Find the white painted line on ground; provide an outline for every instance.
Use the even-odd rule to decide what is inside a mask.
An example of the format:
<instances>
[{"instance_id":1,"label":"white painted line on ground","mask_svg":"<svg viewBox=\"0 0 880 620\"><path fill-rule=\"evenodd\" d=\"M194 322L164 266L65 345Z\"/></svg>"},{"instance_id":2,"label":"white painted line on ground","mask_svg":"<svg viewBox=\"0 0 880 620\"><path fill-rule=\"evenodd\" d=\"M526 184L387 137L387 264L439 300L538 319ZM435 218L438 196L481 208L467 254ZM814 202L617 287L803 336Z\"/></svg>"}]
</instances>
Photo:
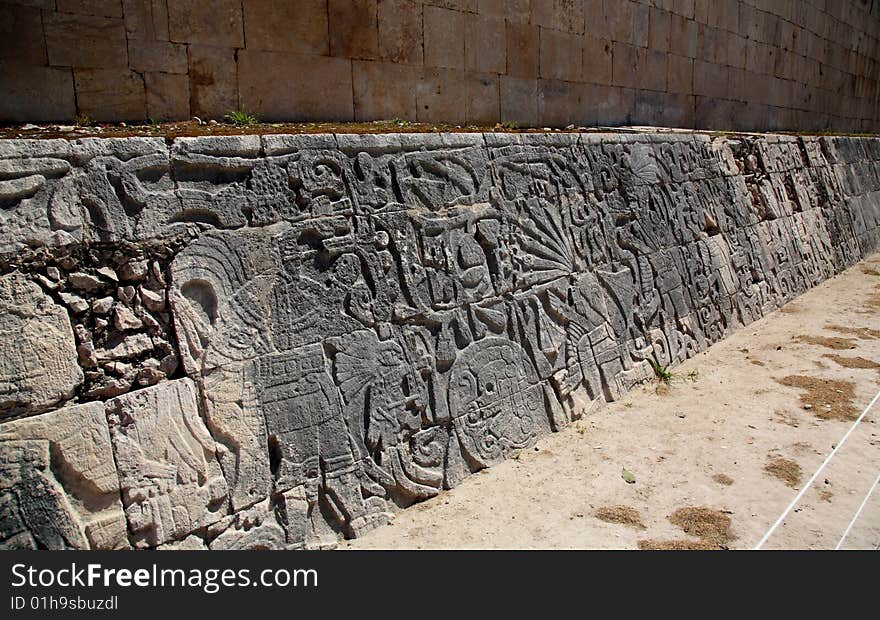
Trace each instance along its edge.
<instances>
[{"instance_id":1,"label":"white painted line on ground","mask_svg":"<svg viewBox=\"0 0 880 620\"><path fill-rule=\"evenodd\" d=\"M860 515L874 491L880 481L880 474L879 472L874 481L873 485L869 488L868 492L846 529L836 546L834 550L839 550L848 534Z\"/></svg>"},{"instance_id":2,"label":"white painted line on ground","mask_svg":"<svg viewBox=\"0 0 880 620\"><path fill-rule=\"evenodd\" d=\"M773 524L753 549L758 550L762 547L790 512L797 504L803 496L811 487L820 474L857 426L880 397L880 392L878 392L860 415L851 426L843 437L832 450L823 462L797 495Z\"/></svg>"}]
</instances>

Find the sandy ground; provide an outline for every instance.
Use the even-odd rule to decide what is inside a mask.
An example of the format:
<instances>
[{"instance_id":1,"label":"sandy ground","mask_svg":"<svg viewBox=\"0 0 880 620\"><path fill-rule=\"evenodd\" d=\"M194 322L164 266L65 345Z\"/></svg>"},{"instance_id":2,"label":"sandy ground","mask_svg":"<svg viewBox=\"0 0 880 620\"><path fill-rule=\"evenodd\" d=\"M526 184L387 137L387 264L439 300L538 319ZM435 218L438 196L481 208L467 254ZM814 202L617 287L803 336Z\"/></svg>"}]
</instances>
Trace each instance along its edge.
<instances>
[{"instance_id":1,"label":"sandy ground","mask_svg":"<svg viewBox=\"0 0 880 620\"><path fill-rule=\"evenodd\" d=\"M856 365L880 367L880 330L880 307L880 254L876 254L763 319L748 326L679 367L670 386L645 385L616 402L598 407L564 431L543 438L536 446L495 467L473 475L456 488L398 513L393 523L340 546L352 549L637 549L646 539L663 547L697 546L748 549L758 542L849 429L880 388L880 369L852 367L847 358L863 358ZM767 549L834 549L880 472L879 401L859 424L796 506L763 547ZM880 486L874 490L841 546L845 549L876 549L880 544ZM689 534L669 520L676 511L687 507L709 508L711 519L731 522L729 536L713 537L691 524ZM777 381L791 375L814 378L821 393L804 401L802 388L783 386ZM596 511L608 518L640 521L643 526L602 521ZM788 482L766 471L768 465ZM625 481L624 470L636 481ZM830 415L852 419L825 419Z\"/></svg>"}]
</instances>

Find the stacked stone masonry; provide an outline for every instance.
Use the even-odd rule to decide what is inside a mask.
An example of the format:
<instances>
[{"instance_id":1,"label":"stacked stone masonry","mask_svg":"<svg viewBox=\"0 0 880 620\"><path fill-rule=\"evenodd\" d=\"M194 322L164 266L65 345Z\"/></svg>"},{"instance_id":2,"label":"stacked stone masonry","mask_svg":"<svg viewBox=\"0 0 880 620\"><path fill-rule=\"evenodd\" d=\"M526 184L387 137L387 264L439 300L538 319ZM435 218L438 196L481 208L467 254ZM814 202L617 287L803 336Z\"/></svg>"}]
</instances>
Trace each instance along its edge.
<instances>
[{"instance_id":1,"label":"stacked stone masonry","mask_svg":"<svg viewBox=\"0 0 880 620\"><path fill-rule=\"evenodd\" d=\"M432 123L471 124L517 123L521 126L614 125L637 124L739 130L880 132L880 0L84 0L0 0L0 121L71 121L79 115L98 121L217 119L240 107L268 121L364 121L395 118Z\"/></svg>"},{"instance_id":2,"label":"stacked stone masonry","mask_svg":"<svg viewBox=\"0 0 880 620\"><path fill-rule=\"evenodd\" d=\"M162 139L0 140L0 548L321 548L388 522L397 508L431 497L564 427L598 401L610 401L653 376L652 363L678 364L875 251L880 237L880 138L583 133L493 134L281 135Z\"/></svg>"}]
</instances>

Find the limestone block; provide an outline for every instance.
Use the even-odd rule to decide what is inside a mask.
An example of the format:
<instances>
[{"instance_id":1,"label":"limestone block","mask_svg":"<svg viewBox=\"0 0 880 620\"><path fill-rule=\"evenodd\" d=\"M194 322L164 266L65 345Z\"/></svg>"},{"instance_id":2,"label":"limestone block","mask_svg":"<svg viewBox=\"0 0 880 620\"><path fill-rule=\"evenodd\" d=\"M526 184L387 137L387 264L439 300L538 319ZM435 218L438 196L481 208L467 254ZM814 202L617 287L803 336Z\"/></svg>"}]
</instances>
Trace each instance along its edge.
<instances>
[{"instance_id":1,"label":"limestone block","mask_svg":"<svg viewBox=\"0 0 880 620\"><path fill-rule=\"evenodd\" d=\"M185 75L175 75L167 73L144 73L144 80L146 95L147 118L155 120L169 120L185 118L189 117L190 104L189 89L189 78Z\"/></svg>"},{"instance_id":2,"label":"limestone block","mask_svg":"<svg viewBox=\"0 0 880 620\"><path fill-rule=\"evenodd\" d=\"M77 95L77 104L79 112L99 121L138 121L146 118L146 99L144 81L141 75L127 70L107 69L76 69L74 73Z\"/></svg>"},{"instance_id":3,"label":"limestone block","mask_svg":"<svg viewBox=\"0 0 880 620\"><path fill-rule=\"evenodd\" d=\"M667 68L668 74L667 81L667 85L670 92L688 94L693 92L693 65L694 61L692 59L676 55L670 54L667 59Z\"/></svg>"},{"instance_id":4,"label":"limestone block","mask_svg":"<svg viewBox=\"0 0 880 620\"><path fill-rule=\"evenodd\" d=\"M325 120L348 121L354 118L351 61L346 59L281 53L244 50L238 54L238 74L241 103L247 109L260 115L263 120Z\"/></svg>"},{"instance_id":5,"label":"limestone block","mask_svg":"<svg viewBox=\"0 0 880 620\"><path fill-rule=\"evenodd\" d=\"M506 53L506 38L505 23L503 19L471 16L466 20L465 45L466 56L465 65L467 70L483 73L505 73L507 64Z\"/></svg>"},{"instance_id":6,"label":"limestone block","mask_svg":"<svg viewBox=\"0 0 880 620\"><path fill-rule=\"evenodd\" d=\"M89 403L64 408L56 411L4 424L0 429L0 459L4 473L0 478L0 510L3 514L0 546L57 549L111 549L128 547L126 524L119 497L119 486L103 404Z\"/></svg>"},{"instance_id":7,"label":"limestone block","mask_svg":"<svg viewBox=\"0 0 880 620\"><path fill-rule=\"evenodd\" d=\"M421 65L423 61L423 43L422 14L421 5L411 0L378 0L378 27L379 51L381 58L391 62L415 65Z\"/></svg>"},{"instance_id":8,"label":"limestone block","mask_svg":"<svg viewBox=\"0 0 880 620\"><path fill-rule=\"evenodd\" d=\"M217 446L205 427L200 411L197 388L190 379L180 379L137 391L115 398L107 403L107 416L114 453L118 469L123 504L133 545L137 547L154 546L181 538L224 517L228 509L227 487L216 458Z\"/></svg>"},{"instance_id":9,"label":"limestone block","mask_svg":"<svg viewBox=\"0 0 880 620\"><path fill-rule=\"evenodd\" d=\"M583 40L583 81L590 83L611 85L612 81L612 42L608 40L585 36Z\"/></svg>"},{"instance_id":10,"label":"limestone block","mask_svg":"<svg viewBox=\"0 0 880 620\"><path fill-rule=\"evenodd\" d=\"M540 43L540 77L544 79L553 79L571 81L578 81L582 74L583 61L582 44L583 36L568 33L553 31L541 32Z\"/></svg>"},{"instance_id":11,"label":"limestone block","mask_svg":"<svg viewBox=\"0 0 880 620\"><path fill-rule=\"evenodd\" d=\"M465 15L459 12L438 7L426 5L423 9L424 39L424 62L426 67L455 68L462 69L465 64Z\"/></svg>"},{"instance_id":12,"label":"limestone block","mask_svg":"<svg viewBox=\"0 0 880 620\"><path fill-rule=\"evenodd\" d=\"M546 29L551 29L580 34L584 33L584 7L582 2L569 2L565 0L547 0L542 2L532 2L531 7L531 23L538 25Z\"/></svg>"},{"instance_id":13,"label":"limestone block","mask_svg":"<svg viewBox=\"0 0 880 620\"><path fill-rule=\"evenodd\" d=\"M303 0L294 3L283 0L244 0L243 4L245 35L248 50L282 51L318 55L329 55L329 48L327 0Z\"/></svg>"},{"instance_id":14,"label":"limestone block","mask_svg":"<svg viewBox=\"0 0 880 620\"><path fill-rule=\"evenodd\" d=\"M353 67L355 120L373 120L397 118L413 120L417 118L417 107L416 94L421 72L418 68L398 64L375 61L355 61Z\"/></svg>"},{"instance_id":15,"label":"limestone block","mask_svg":"<svg viewBox=\"0 0 880 620\"><path fill-rule=\"evenodd\" d=\"M118 19L52 12L44 14L44 24L49 63L53 66L68 66L97 69L126 67L128 60L124 25L122 19Z\"/></svg>"},{"instance_id":16,"label":"limestone block","mask_svg":"<svg viewBox=\"0 0 880 620\"><path fill-rule=\"evenodd\" d=\"M244 32L242 18L242 0L217 0L208 4L195 0L167 0L170 40L174 42L207 45L222 47L236 47L240 48L244 46Z\"/></svg>"},{"instance_id":17,"label":"limestone block","mask_svg":"<svg viewBox=\"0 0 880 620\"><path fill-rule=\"evenodd\" d=\"M122 5L117 0L57 0L56 7L59 12L98 16L116 18L122 18Z\"/></svg>"},{"instance_id":18,"label":"limestone block","mask_svg":"<svg viewBox=\"0 0 880 620\"><path fill-rule=\"evenodd\" d=\"M160 72L176 74L186 74L188 65L185 45L161 41L141 41L135 40L130 42L128 46L129 54L129 67L135 71L142 72Z\"/></svg>"},{"instance_id":19,"label":"limestone block","mask_svg":"<svg viewBox=\"0 0 880 620\"><path fill-rule=\"evenodd\" d=\"M533 79L500 76L501 98L501 122L513 122L525 127L537 125L538 121L537 94L537 80Z\"/></svg>"},{"instance_id":20,"label":"limestone block","mask_svg":"<svg viewBox=\"0 0 880 620\"><path fill-rule=\"evenodd\" d=\"M127 37L128 41L169 41L168 27L169 26L167 0L122 0L124 19Z\"/></svg>"},{"instance_id":21,"label":"limestone block","mask_svg":"<svg viewBox=\"0 0 880 620\"><path fill-rule=\"evenodd\" d=\"M14 60L0 60L0 86L5 94L0 101L0 120L11 122L69 121L76 117L73 75L70 68L31 67Z\"/></svg>"},{"instance_id":22,"label":"limestone block","mask_svg":"<svg viewBox=\"0 0 880 620\"><path fill-rule=\"evenodd\" d=\"M225 114L238 108L238 96L236 78L235 50L230 48L196 45L188 45L188 51L191 109L191 113L202 118L222 118Z\"/></svg>"},{"instance_id":23,"label":"limestone block","mask_svg":"<svg viewBox=\"0 0 880 620\"><path fill-rule=\"evenodd\" d=\"M539 29L532 25L507 22L506 26L507 76L522 78L536 78L539 74Z\"/></svg>"},{"instance_id":24,"label":"limestone block","mask_svg":"<svg viewBox=\"0 0 880 620\"><path fill-rule=\"evenodd\" d=\"M72 397L83 380L83 374L78 365L73 335L67 311L42 292L38 285L13 272L0 278L0 334L5 352L2 362L2 376L0 380L0 410L3 416L37 413Z\"/></svg>"},{"instance_id":25,"label":"limestone block","mask_svg":"<svg viewBox=\"0 0 880 620\"><path fill-rule=\"evenodd\" d=\"M0 58L19 62L31 66L41 66L47 64L47 58L40 11L32 8L4 4L0 9Z\"/></svg>"},{"instance_id":26,"label":"limestone block","mask_svg":"<svg viewBox=\"0 0 880 620\"><path fill-rule=\"evenodd\" d=\"M330 38L330 53L334 56L353 59L376 59L379 54L377 0L327 0Z\"/></svg>"}]
</instances>

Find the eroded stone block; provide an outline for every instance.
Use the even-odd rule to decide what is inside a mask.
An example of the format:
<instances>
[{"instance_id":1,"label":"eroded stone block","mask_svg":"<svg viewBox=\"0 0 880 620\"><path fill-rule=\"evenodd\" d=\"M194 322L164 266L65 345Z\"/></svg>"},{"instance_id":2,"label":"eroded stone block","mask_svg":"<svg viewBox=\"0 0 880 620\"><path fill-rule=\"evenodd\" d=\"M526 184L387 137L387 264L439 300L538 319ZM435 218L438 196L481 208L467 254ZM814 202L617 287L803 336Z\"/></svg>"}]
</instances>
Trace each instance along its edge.
<instances>
[{"instance_id":1,"label":"eroded stone block","mask_svg":"<svg viewBox=\"0 0 880 620\"><path fill-rule=\"evenodd\" d=\"M119 485L103 403L89 403L3 424L0 430L0 546L6 548L79 549L115 549L128 547L126 524L119 497Z\"/></svg>"},{"instance_id":2,"label":"eroded stone block","mask_svg":"<svg viewBox=\"0 0 880 620\"><path fill-rule=\"evenodd\" d=\"M83 382L83 373L78 365L74 338L67 311L42 292L38 285L19 274L0 276L0 346L5 352L0 363L0 416L6 418L16 415L38 413L74 396L76 388Z\"/></svg>"},{"instance_id":3,"label":"eroded stone block","mask_svg":"<svg viewBox=\"0 0 880 620\"><path fill-rule=\"evenodd\" d=\"M202 419L196 385L190 379L180 379L120 396L107 403L107 416L114 453L118 469L123 504L133 545L138 547L153 546L182 538L223 518L228 510L227 486L216 458L217 447Z\"/></svg>"}]
</instances>

